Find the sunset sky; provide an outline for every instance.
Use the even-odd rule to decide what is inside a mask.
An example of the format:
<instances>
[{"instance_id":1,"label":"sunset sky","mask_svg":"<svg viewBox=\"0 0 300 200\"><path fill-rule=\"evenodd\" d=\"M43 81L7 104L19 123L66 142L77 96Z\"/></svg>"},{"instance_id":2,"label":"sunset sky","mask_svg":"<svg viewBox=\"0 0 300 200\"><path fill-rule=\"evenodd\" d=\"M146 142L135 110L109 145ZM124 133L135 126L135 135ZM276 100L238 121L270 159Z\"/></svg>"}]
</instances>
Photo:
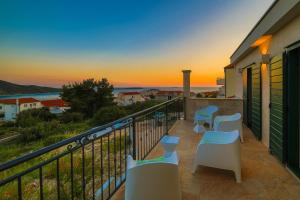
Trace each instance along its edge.
<instances>
[{"instance_id":1,"label":"sunset sky","mask_svg":"<svg viewBox=\"0 0 300 200\"><path fill-rule=\"evenodd\" d=\"M45 1L30 1L2 0L0 4L0 79L22 84L35 84L59 87L63 84L89 78L106 78L116 86L181 86L182 82L181 69L192 69L192 86L198 86L215 85L216 77L223 76L223 67L229 63L229 57L274 0L143 0L80 1L53 0Z\"/></svg>"}]
</instances>

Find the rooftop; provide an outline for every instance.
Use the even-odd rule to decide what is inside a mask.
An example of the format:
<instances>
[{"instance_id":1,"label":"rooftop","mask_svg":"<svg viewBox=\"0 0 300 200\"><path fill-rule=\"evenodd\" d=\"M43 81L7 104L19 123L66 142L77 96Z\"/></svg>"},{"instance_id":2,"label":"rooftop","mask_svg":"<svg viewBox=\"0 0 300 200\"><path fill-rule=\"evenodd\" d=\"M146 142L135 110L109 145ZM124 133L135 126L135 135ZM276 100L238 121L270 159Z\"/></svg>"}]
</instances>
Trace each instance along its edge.
<instances>
[{"instance_id":1,"label":"rooftop","mask_svg":"<svg viewBox=\"0 0 300 200\"><path fill-rule=\"evenodd\" d=\"M254 49L250 46L258 39L266 35L271 35L275 33L282 27L286 25L287 23L300 14L300 0L295 0L285 1L275 0L274 2L257 23L252 29L241 43L233 53L230 58L232 63L234 64L240 60L244 56Z\"/></svg>"},{"instance_id":2,"label":"rooftop","mask_svg":"<svg viewBox=\"0 0 300 200\"><path fill-rule=\"evenodd\" d=\"M139 95L142 93L138 92L122 92L118 94L122 95Z\"/></svg>"},{"instance_id":3,"label":"rooftop","mask_svg":"<svg viewBox=\"0 0 300 200\"><path fill-rule=\"evenodd\" d=\"M217 200L220 199L253 199L257 200L262 199L285 199L294 200L299 199L300 193L300 183L281 165L279 161L269 153L267 148L261 143L257 141L250 130L244 126L244 136L245 142L241 146L242 168L242 183L236 184L233 172L225 170L216 169L207 167L198 167L196 174L192 174L192 165L197 145L202 135L193 133L193 123L186 121L177 121L169 134L180 136L180 143L177 149L180 161L179 165L182 199L196 200L201 199ZM123 185L111 199L120 200L124 199L125 186ZM149 154L148 158L154 158L162 155L163 151L159 145Z\"/></svg>"},{"instance_id":4,"label":"rooftop","mask_svg":"<svg viewBox=\"0 0 300 200\"><path fill-rule=\"evenodd\" d=\"M53 99L51 100L45 100L41 101L42 104L47 107L65 107L67 106L66 102L61 99Z\"/></svg>"},{"instance_id":5,"label":"rooftop","mask_svg":"<svg viewBox=\"0 0 300 200\"><path fill-rule=\"evenodd\" d=\"M40 102L39 101L39 100L32 98L19 98L19 100L18 98L19 104L28 103ZM16 104L17 100L17 99L0 99L0 103L3 104Z\"/></svg>"},{"instance_id":6,"label":"rooftop","mask_svg":"<svg viewBox=\"0 0 300 200\"><path fill-rule=\"evenodd\" d=\"M173 90L175 91L169 90L171 91L163 90L161 91L160 91L156 94L159 95L173 94L181 94L184 92L182 91L177 91Z\"/></svg>"}]
</instances>

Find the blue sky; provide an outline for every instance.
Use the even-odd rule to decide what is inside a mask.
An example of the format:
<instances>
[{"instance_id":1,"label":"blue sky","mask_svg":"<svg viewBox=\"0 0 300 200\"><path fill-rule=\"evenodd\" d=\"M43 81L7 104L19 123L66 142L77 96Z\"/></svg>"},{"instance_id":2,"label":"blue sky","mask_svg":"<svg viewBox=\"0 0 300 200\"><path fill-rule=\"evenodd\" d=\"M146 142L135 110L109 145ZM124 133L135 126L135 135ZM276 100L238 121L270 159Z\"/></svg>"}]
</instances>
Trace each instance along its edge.
<instances>
[{"instance_id":1,"label":"blue sky","mask_svg":"<svg viewBox=\"0 0 300 200\"><path fill-rule=\"evenodd\" d=\"M0 22L2 43L9 45L21 46L25 45L34 48L48 48L58 50L69 50L73 51L82 49L95 50L122 51L130 51L144 49L158 45L163 42L180 37L195 27L209 22L210 19L217 17L218 13L227 8L238 1L225 1L219 0L211 1L191 0L187 1L171 0L154 0L148 1L134 0L118 1L113 0L109 1L83 1L79 3L72 1L18 1L24 3L14 3L17 1L6 1L9 3L2 3L0 13L1 18Z\"/></svg>"},{"instance_id":2,"label":"blue sky","mask_svg":"<svg viewBox=\"0 0 300 200\"><path fill-rule=\"evenodd\" d=\"M185 65L193 69L199 74L202 66L201 62L195 61L197 55L204 54L202 60L208 60L213 55L206 55L206 50L211 51L208 40L219 40L220 45L229 40L236 46L243 38L272 2L272 0L213 0L209 1L199 0L156 0L96 1L27 1L1 0L0 5L0 52L5 62L0 63L0 67L6 68L6 73L12 81L39 83L49 85L40 81L35 81L36 77L27 78L23 75L19 81L16 77L15 68L23 69L29 67L30 71L35 70L39 72L39 77L43 75L55 83L55 77L50 77L48 71L59 66L70 70L70 77L56 79L59 86L63 80L70 81L87 78L93 74L87 73L81 77L77 75L72 76L73 71L81 72L83 67L98 73L96 77L105 76L118 84L144 85L140 80L132 75L140 67L156 70L161 68L159 64L166 66L166 70L180 70ZM125 74L122 78L113 76L121 67L127 68L130 74ZM161 83L168 86L160 80L146 81L145 85L156 85ZM214 55L218 58L227 56L233 51L232 47L226 49L226 55ZM215 67L220 64L215 76L220 74L223 63L214 63ZM181 81L171 81L170 85L177 84ZM221 34L232 34L232 37L226 36ZM202 84L208 84L213 82L209 81ZM201 84L201 81L196 81L196 84ZM21 62L16 64L16 59ZM155 75L154 71L148 72ZM172 71L173 77L176 71ZM241 19L236 19L238 15ZM167 71L161 73L167 74ZM234 25L230 24L231 20Z\"/></svg>"}]
</instances>

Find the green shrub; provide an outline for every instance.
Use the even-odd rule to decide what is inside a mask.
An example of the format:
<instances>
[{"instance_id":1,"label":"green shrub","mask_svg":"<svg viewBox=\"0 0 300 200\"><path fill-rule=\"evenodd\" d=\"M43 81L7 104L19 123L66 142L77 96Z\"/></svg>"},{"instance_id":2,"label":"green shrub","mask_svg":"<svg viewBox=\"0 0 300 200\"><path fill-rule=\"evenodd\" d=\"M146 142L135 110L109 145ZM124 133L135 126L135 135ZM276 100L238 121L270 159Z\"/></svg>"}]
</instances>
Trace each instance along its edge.
<instances>
[{"instance_id":1,"label":"green shrub","mask_svg":"<svg viewBox=\"0 0 300 200\"><path fill-rule=\"evenodd\" d=\"M127 106L125 106L125 108L129 114L130 114L141 111L154 106L160 104L158 103L162 103L161 101L155 100L146 100L148 101L141 102L137 102Z\"/></svg>"},{"instance_id":2,"label":"green shrub","mask_svg":"<svg viewBox=\"0 0 300 200\"><path fill-rule=\"evenodd\" d=\"M50 121L56 118L56 115L55 115L51 113L50 112L48 108L43 108L39 109L31 109L20 112L17 117L16 123L21 127L28 127L33 126L39 123L40 122L46 121Z\"/></svg>"},{"instance_id":3,"label":"green shrub","mask_svg":"<svg viewBox=\"0 0 300 200\"><path fill-rule=\"evenodd\" d=\"M115 105L113 106L109 106L101 108L97 111L90 122L93 126L101 125L114 121L127 115L127 114L126 110L122 107L120 107Z\"/></svg>"},{"instance_id":4,"label":"green shrub","mask_svg":"<svg viewBox=\"0 0 300 200\"><path fill-rule=\"evenodd\" d=\"M79 122L83 120L83 114L82 114L78 112L67 112L63 113L60 117L59 120L64 123L77 122Z\"/></svg>"},{"instance_id":5,"label":"green shrub","mask_svg":"<svg viewBox=\"0 0 300 200\"><path fill-rule=\"evenodd\" d=\"M42 122L35 124L35 126L23 128L20 132L20 136L19 138L21 142L26 143L42 139L46 137L60 133L63 133L63 129L61 125L58 120L52 120L54 121L46 122Z\"/></svg>"},{"instance_id":6,"label":"green shrub","mask_svg":"<svg viewBox=\"0 0 300 200\"><path fill-rule=\"evenodd\" d=\"M205 96L201 93L199 93L195 96L198 98L203 98Z\"/></svg>"},{"instance_id":7,"label":"green shrub","mask_svg":"<svg viewBox=\"0 0 300 200\"><path fill-rule=\"evenodd\" d=\"M0 126L4 128L9 128L17 126L15 125L17 124L13 121L6 121L8 122L2 122L4 123Z\"/></svg>"},{"instance_id":8,"label":"green shrub","mask_svg":"<svg viewBox=\"0 0 300 200\"><path fill-rule=\"evenodd\" d=\"M42 138L43 136L43 128L39 125L33 127L23 128L20 132L20 138L19 136L20 142L26 143L38 140Z\"/></svg>"}]
</instances>

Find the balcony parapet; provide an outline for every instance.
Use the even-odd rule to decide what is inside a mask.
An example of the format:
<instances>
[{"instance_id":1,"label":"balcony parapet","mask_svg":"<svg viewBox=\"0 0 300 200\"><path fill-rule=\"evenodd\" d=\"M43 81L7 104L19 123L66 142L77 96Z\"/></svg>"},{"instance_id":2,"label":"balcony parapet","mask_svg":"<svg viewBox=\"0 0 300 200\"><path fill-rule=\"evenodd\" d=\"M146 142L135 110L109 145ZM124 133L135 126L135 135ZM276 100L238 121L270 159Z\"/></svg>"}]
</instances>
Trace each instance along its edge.
<instances>
[{"instance_id":1,"label":"balcony parapet","mask_svg":"<svg viewBox=\"0 0 300 200\"><path fill-rule=\"evenodd\" d=\"M204 98L190 97L185 99L185 104L186 120L191 121L195 118L194 117L195 111L202 107L204 107L210 105L215 105L219 107L218 115L227 115L238 112L242 114L243 116L243 101L242 99L232 98Z\"/></svg>"}]
</instances>

